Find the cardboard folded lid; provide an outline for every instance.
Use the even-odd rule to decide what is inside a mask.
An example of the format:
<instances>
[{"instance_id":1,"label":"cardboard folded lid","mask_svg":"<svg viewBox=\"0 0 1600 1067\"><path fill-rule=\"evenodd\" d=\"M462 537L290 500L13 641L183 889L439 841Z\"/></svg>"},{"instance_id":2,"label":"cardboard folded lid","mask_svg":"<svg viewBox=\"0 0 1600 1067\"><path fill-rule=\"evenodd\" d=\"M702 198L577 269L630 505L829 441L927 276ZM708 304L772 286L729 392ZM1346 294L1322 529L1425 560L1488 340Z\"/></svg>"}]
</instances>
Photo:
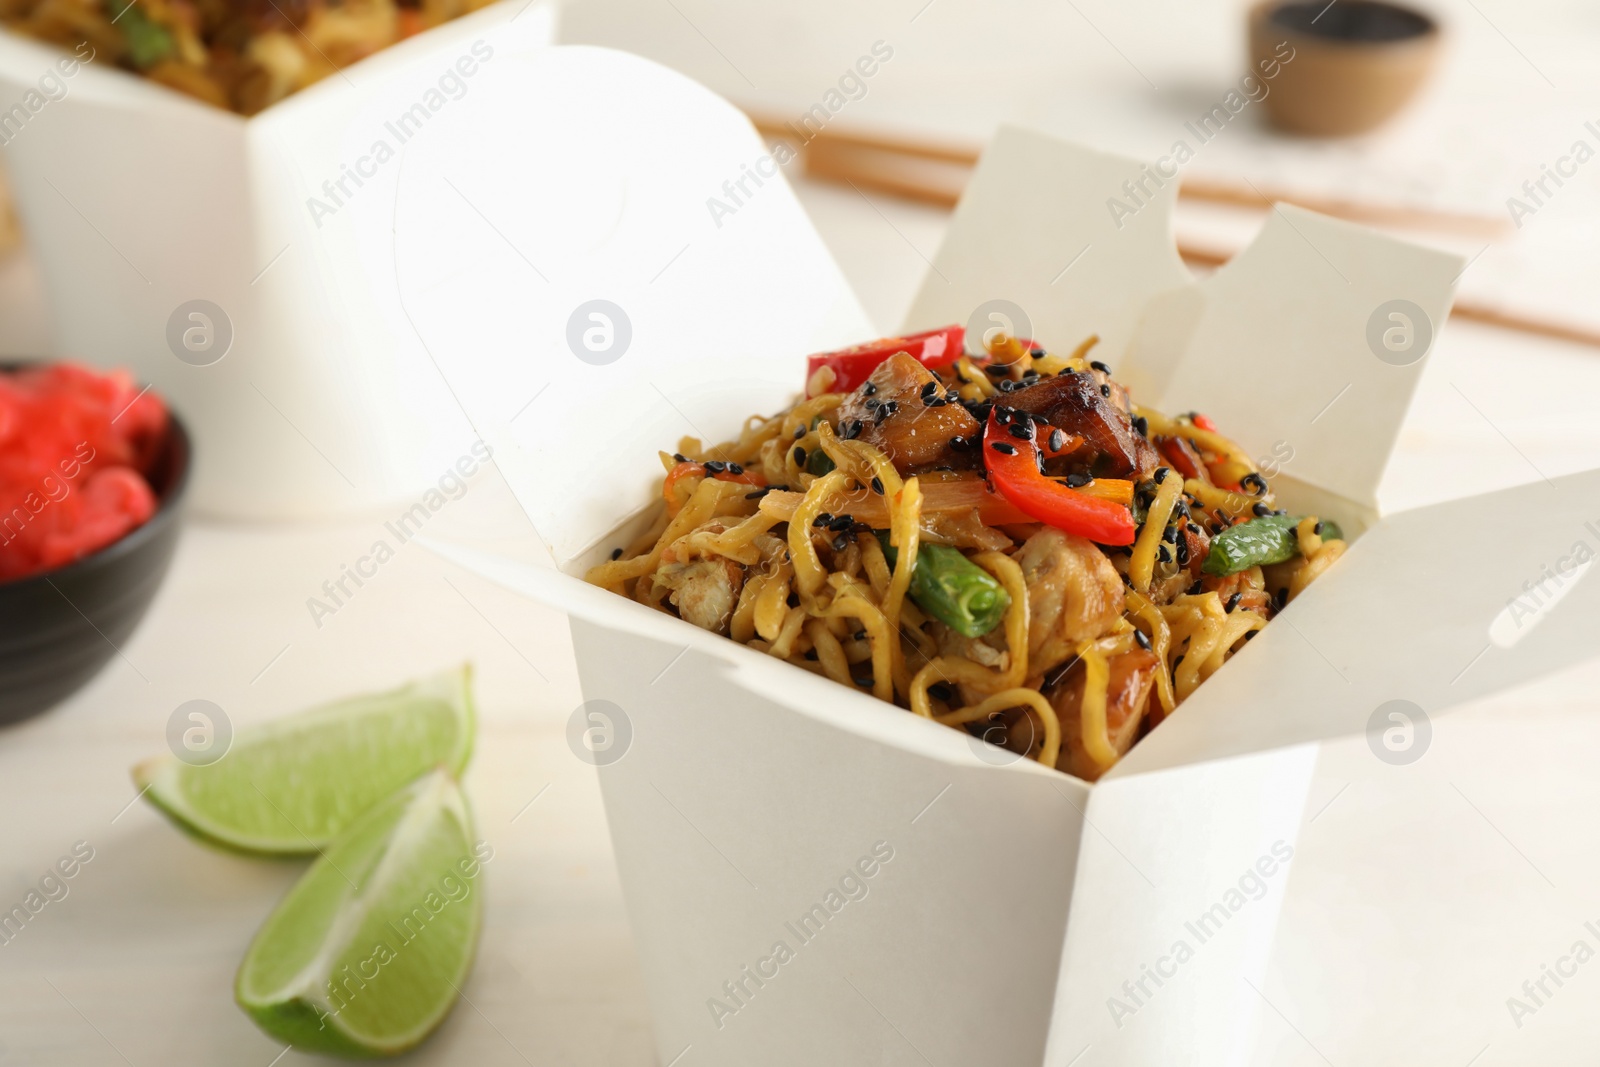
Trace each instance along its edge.
<instances>
[{"instance_id":1,"label":"cardboard folded lid","mask_svg":"<svg viewBox=\"0 0 1600 1067\"><path fill-rule=\"evenodd\" d=\"M1171 222L1178 181L1156 182L1148 166L1014 127L1003 127L986 148L907 318L907 330L966 319L984 300L1005 299L1023 309L1035 338L1061 351L1097 333L1096 358L1106 361L1137 402L1171 413L1202 410L1253 456L1275 460L1292 478L1374 511L1377 489L1428 352L1420 343L1406 366L1384 362L1368 346L1368 324L1382 304L1405 299L1423 310L1436 337L1464 262L1460 257L1407 243L1349 223L1280 204L1247 250L1209 277L1197 282L1177 257Z\"/></svg>"},{"instance_id":2,"label":"cardboard folded lid","mask_svg":"<svg viewBox=\"0 0 1600 1067\"><path fill-rule=\"evenodd\" d=\"M806 353L853 343L872 331L859 303L746 118L704 88L649 61L604 49L564 47L484 69L472 92L453 106L452 120L406 146L395 214L397 276L404 308L558 562L565 566L659 493L660 452L688 434L713 443L735 434L748 414L778 411L802 388ZM568 339L595 325L580 308L599 299L612 304L613 342L630 335L619 355L581 358Z\"/></svg>"},{"instance_id":3,"label":"cardboard folded lid","mask_svg":"<svg viewBox=\"0 0 1600 1067\"><path fill-rule=\"evenodd\" d=\"M1592 620L1600 616L1600 582L1588 576L1588 562L1600 554L1600 469L1386 516L1185 702L1179 712L1140 742L1110 774L1123 776L1303 742L1387 729L1393 722L1377 711L1390 701L1408 701L1428 717L1568 667L1597 654Z\"/></svg>"},{"instance_id":4,"label":"cardboard folded lid","mask_svg":"<svg viewBox=\"0 0 1600 1067\"><path fill-rule=\"evenodd\" d=\"M737 677L809 715L846 721L919 751L957 752L929 734L940 728L779 663L751 666L749 651L571 578L603 554L660 490L658 453L686 433L710 442L734 436L747 416L784 407L802 386L804 355L871 335L854 297L744 118L705 90L646 61L605 50L557 47L496 68L445 129L407 149L396 210L396 273L407 314L564 573L525 576L464 554L455 559L624 634L677 626L686 645L743 665ZM1168 226L1172 186L1116 230L1104 201L1139 167L1020 130L1004 130L988 150L912 311L910 326L961 320L994 296L1023 305L1036 335L1061 350L1091 331L1105 338L1104 355L1161 407L1204 409L1256 456L1294 454L1281 466L1297 483L1373 518L1376 488L1421 366L1387 364L1366 343L1369 319L1389 299L1411 300L1433 324L1443 322L1460 260L1298 211L1280 210L1246 255L1200 283L1177 263ZM1600 591L1579 589L1513 647L1485 650L1491 619L1581 538L1600 475L1585 475L1387 518L1111 773L1122 776L1361 730L1382 701L1409 698L1431 712L1580 659L1589 652L1572 623ZM578 358L567 337L574 310L597 297L624 309L633 336L619 358L600 365Z\"/></svg>"}]
</instances>

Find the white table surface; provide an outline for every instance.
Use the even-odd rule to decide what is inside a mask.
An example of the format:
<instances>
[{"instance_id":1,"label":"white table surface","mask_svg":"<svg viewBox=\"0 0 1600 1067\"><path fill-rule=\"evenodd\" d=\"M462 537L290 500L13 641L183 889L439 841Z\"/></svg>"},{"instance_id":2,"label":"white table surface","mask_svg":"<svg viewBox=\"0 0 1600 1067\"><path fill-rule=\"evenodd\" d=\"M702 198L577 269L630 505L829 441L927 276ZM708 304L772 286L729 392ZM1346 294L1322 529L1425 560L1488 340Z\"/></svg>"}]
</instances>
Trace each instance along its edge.
<instances>
[{"instance_id":1,"label":"white table surface","mask_svg":"<svg viewBox=\"0 0 1600 1067\"><path fill-rule=\"evenodd\" d=\"M94 684L46 716L0 732L0 905L9 908L77 840L92 844L96 857L0 956L0 1066L270 1064L283 1052L232 1005L231 978L251 934L301 868L216 854L179 834L133 793L128 766L163 749L166 720L176 705L199 696L218 703L238 727L339 694L384 686L467 658L477 664L481 739L466 783L484 836L497 849L487 873L487 927L466 1002L410 1063L645 1065L657 1063L593 770L572 757L563 738L567 717L579 702L564 619L407 546L334 617L315 627L304 601L376 537L383 515L360 521L276 527L190 523L169 577L146 621ZM1254 1065L1389 1064L1499 1065L1580 1062L1600 1040L1600 964L1585 965L1538 1013L1514 1025L1505 1001L1581 937L1600 950L1582 923L1600 919L1600 780L1593 771L1600 749L1599 663L1435 719L1432 749L1410 768L1381 764L1359 738L1325 744L1295 857L1254 1048ZM1383 494L1387 507L1404 507L1600 465L1600 352L1453 321L1434 352ZM895 327L946 222L940 211L800 181L801 195L877 325ZM430 532L531 551L533 534L492 469L434 519ZM25 257L0 262L0 355L48 349L36 285ZM1557 49L1554 37L1518 35L1525 47ZM292 1050L276 1063L311 1062Z\"/></svg>"}]
</instances>

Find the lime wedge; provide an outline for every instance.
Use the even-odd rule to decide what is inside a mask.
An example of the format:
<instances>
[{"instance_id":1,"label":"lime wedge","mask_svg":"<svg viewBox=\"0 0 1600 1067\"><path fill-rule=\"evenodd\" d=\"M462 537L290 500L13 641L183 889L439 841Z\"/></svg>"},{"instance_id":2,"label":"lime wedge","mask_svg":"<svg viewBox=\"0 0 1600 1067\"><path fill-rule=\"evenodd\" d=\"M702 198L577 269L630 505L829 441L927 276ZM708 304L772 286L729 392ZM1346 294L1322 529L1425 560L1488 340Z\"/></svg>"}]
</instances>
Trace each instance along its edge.
<instances>
[{"instance_id":1,"label":"lime wedge","mask_svg":"<svg viewBox=\"0 0 1600 1067\"><path fill-rule=\"evenodd\" d=\"M285 897L254 938L236 978L235 999L266 1033L299 1049L353 1056L393 1055L419 1044L448 1015L471 968L481 920L480 864L490 856L486 845L473 846L469 809L452 775L439 769L369 810L329 847Z\"/></svg>"},{"instance_id":2,"label":"lime wedge","mask_svg":"<svg viewBox=\"0 0 1600 1067\"><path fill-rule=\"evenodd\" d=\"M167 755L135 766L133 779L154 804L182 828L210 842L246 852L287 855L316 853L373 805L429 770L442 766L459 775L470 757L474 728L470 665L384 693L348 698L285 717L257 729L240 732L220 761L198 766Z\"/></svg>"}]
</instances>

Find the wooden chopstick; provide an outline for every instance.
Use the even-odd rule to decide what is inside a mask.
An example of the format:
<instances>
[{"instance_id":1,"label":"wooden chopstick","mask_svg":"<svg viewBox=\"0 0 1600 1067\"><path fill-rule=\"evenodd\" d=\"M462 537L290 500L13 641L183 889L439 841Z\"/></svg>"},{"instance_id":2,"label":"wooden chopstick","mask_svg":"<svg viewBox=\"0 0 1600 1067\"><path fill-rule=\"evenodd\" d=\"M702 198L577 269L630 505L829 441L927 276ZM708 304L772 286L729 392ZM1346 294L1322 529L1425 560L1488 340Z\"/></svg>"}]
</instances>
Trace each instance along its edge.
<instances>
[{"instance_id":1,"label":"wooden chopstick","mask_svg":"<svg viewBox=\"0 0 1600 1067\"><path fill-rule=\"evenodd\" d=\"M814 131L760 113L750 117L759 131L797 146L803 154L807 174L826 180L861 180L858 175L870 170L874 188L940 206L953 206L980 152L972 145L927 141L891 135L825 129ZM1275 203L1289 203L1333 217L1366 223L1437 230L1480 237L1506 237L1515 230L1506 218L1362 202L1343 198L1321 196L1274 186L1239 185L1216 179L1186 178L1180 186L1180 198L1255 209L1268 209Z\"/></svg>"},{"instance_id":2,"label":"wooden chopstick","mask_svg":"<svg viewBox=\"0 0 1600 1067\"><path fill-rule=\"evenodd\" d=\"M751 117L759 131L800 147L807 176L890 194L948 209L957 203L978 155L975 149L884 136L824 130L815 134L763 116ZM1336 217L1376 224L1443 229L1483 234L1504 232L1504 224L1482 217L1429 212L1305 196L1284 191L1240 189L1223 184L1185 179L1179 197L1260 209L1280 200ZM1600 331L1546 320L1470 301L1456 301L1451 316L1506 329L1600 348ZM1238 250L1221 250L1179 241L1178 251L1186 263L1214 268L1228 262Z\"/></svg>"}]
</instances>

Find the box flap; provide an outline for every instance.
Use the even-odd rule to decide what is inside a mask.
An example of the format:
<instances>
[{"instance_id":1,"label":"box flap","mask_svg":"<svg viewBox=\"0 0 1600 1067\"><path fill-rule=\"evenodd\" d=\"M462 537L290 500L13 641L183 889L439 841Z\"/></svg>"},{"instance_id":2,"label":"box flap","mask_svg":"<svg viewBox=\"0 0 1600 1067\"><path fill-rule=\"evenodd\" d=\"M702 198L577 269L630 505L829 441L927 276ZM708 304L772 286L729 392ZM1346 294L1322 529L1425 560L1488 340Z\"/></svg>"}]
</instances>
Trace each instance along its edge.
<instances>
[{"instance_id":1,"label":"box flap","mask_svg":"<svg viewBox=\"0 0 1600 1067\"><path fill-rule=\"evenodd\" d=\"M1409 244L1368 229L1279 205L1249 248L1212 276L1196 282L1178 259L1170 224L1178 185L1135 160L1111 156L1009 126L986 148L908 317L908 329L988 317L985 302L1003 298L1022 310L1017 328L1060 351L1098 333L1097 353L1132 391L1136 401L1171 413L1201 409L1251 453L1313 487L1366 507L1376 507L1376 491L1425 359L1446 316L1463 261L1458 256Z\"/></svg>"},{"instance_id":2,"label":"box flap","mask_svg":"<svg viewBox=\"0 0 1600 1067\"><path fill-rule=\"evenodd\" d=\"M1392 728L1424 730L1428 718L1491 693L1573 665L1596 654L1592 620L1600 614L1600 581L1587 575L1600 547L1600 475L1596 470L1388 516L1355 543L1337 565L1320 578L1113 769L1109 776L1123 776L1326 738L1367 733L1378 738ZM1409 702L1398 707L1410 724L1390 717L1391 701Z\"/></svg>"},{"instance_id":3,"label":"box flap","mask_svg":"<svg viewBox=\"0 0 1600 1067\"><path fill-rule=\"evenodd\" d=\"M687 434L712 442L730 437L749 414L779 410L802 388L805 354L858 341L872 331L868 320L764 145L743 115L701 87L649 61L600 48L557 48L483 71L484 84L455 105L452 121L406 149L395 209L397 280L405 311L554 555L564 565L654 498L661 469L656 453Z\"/></svg>"}]
</instances>

